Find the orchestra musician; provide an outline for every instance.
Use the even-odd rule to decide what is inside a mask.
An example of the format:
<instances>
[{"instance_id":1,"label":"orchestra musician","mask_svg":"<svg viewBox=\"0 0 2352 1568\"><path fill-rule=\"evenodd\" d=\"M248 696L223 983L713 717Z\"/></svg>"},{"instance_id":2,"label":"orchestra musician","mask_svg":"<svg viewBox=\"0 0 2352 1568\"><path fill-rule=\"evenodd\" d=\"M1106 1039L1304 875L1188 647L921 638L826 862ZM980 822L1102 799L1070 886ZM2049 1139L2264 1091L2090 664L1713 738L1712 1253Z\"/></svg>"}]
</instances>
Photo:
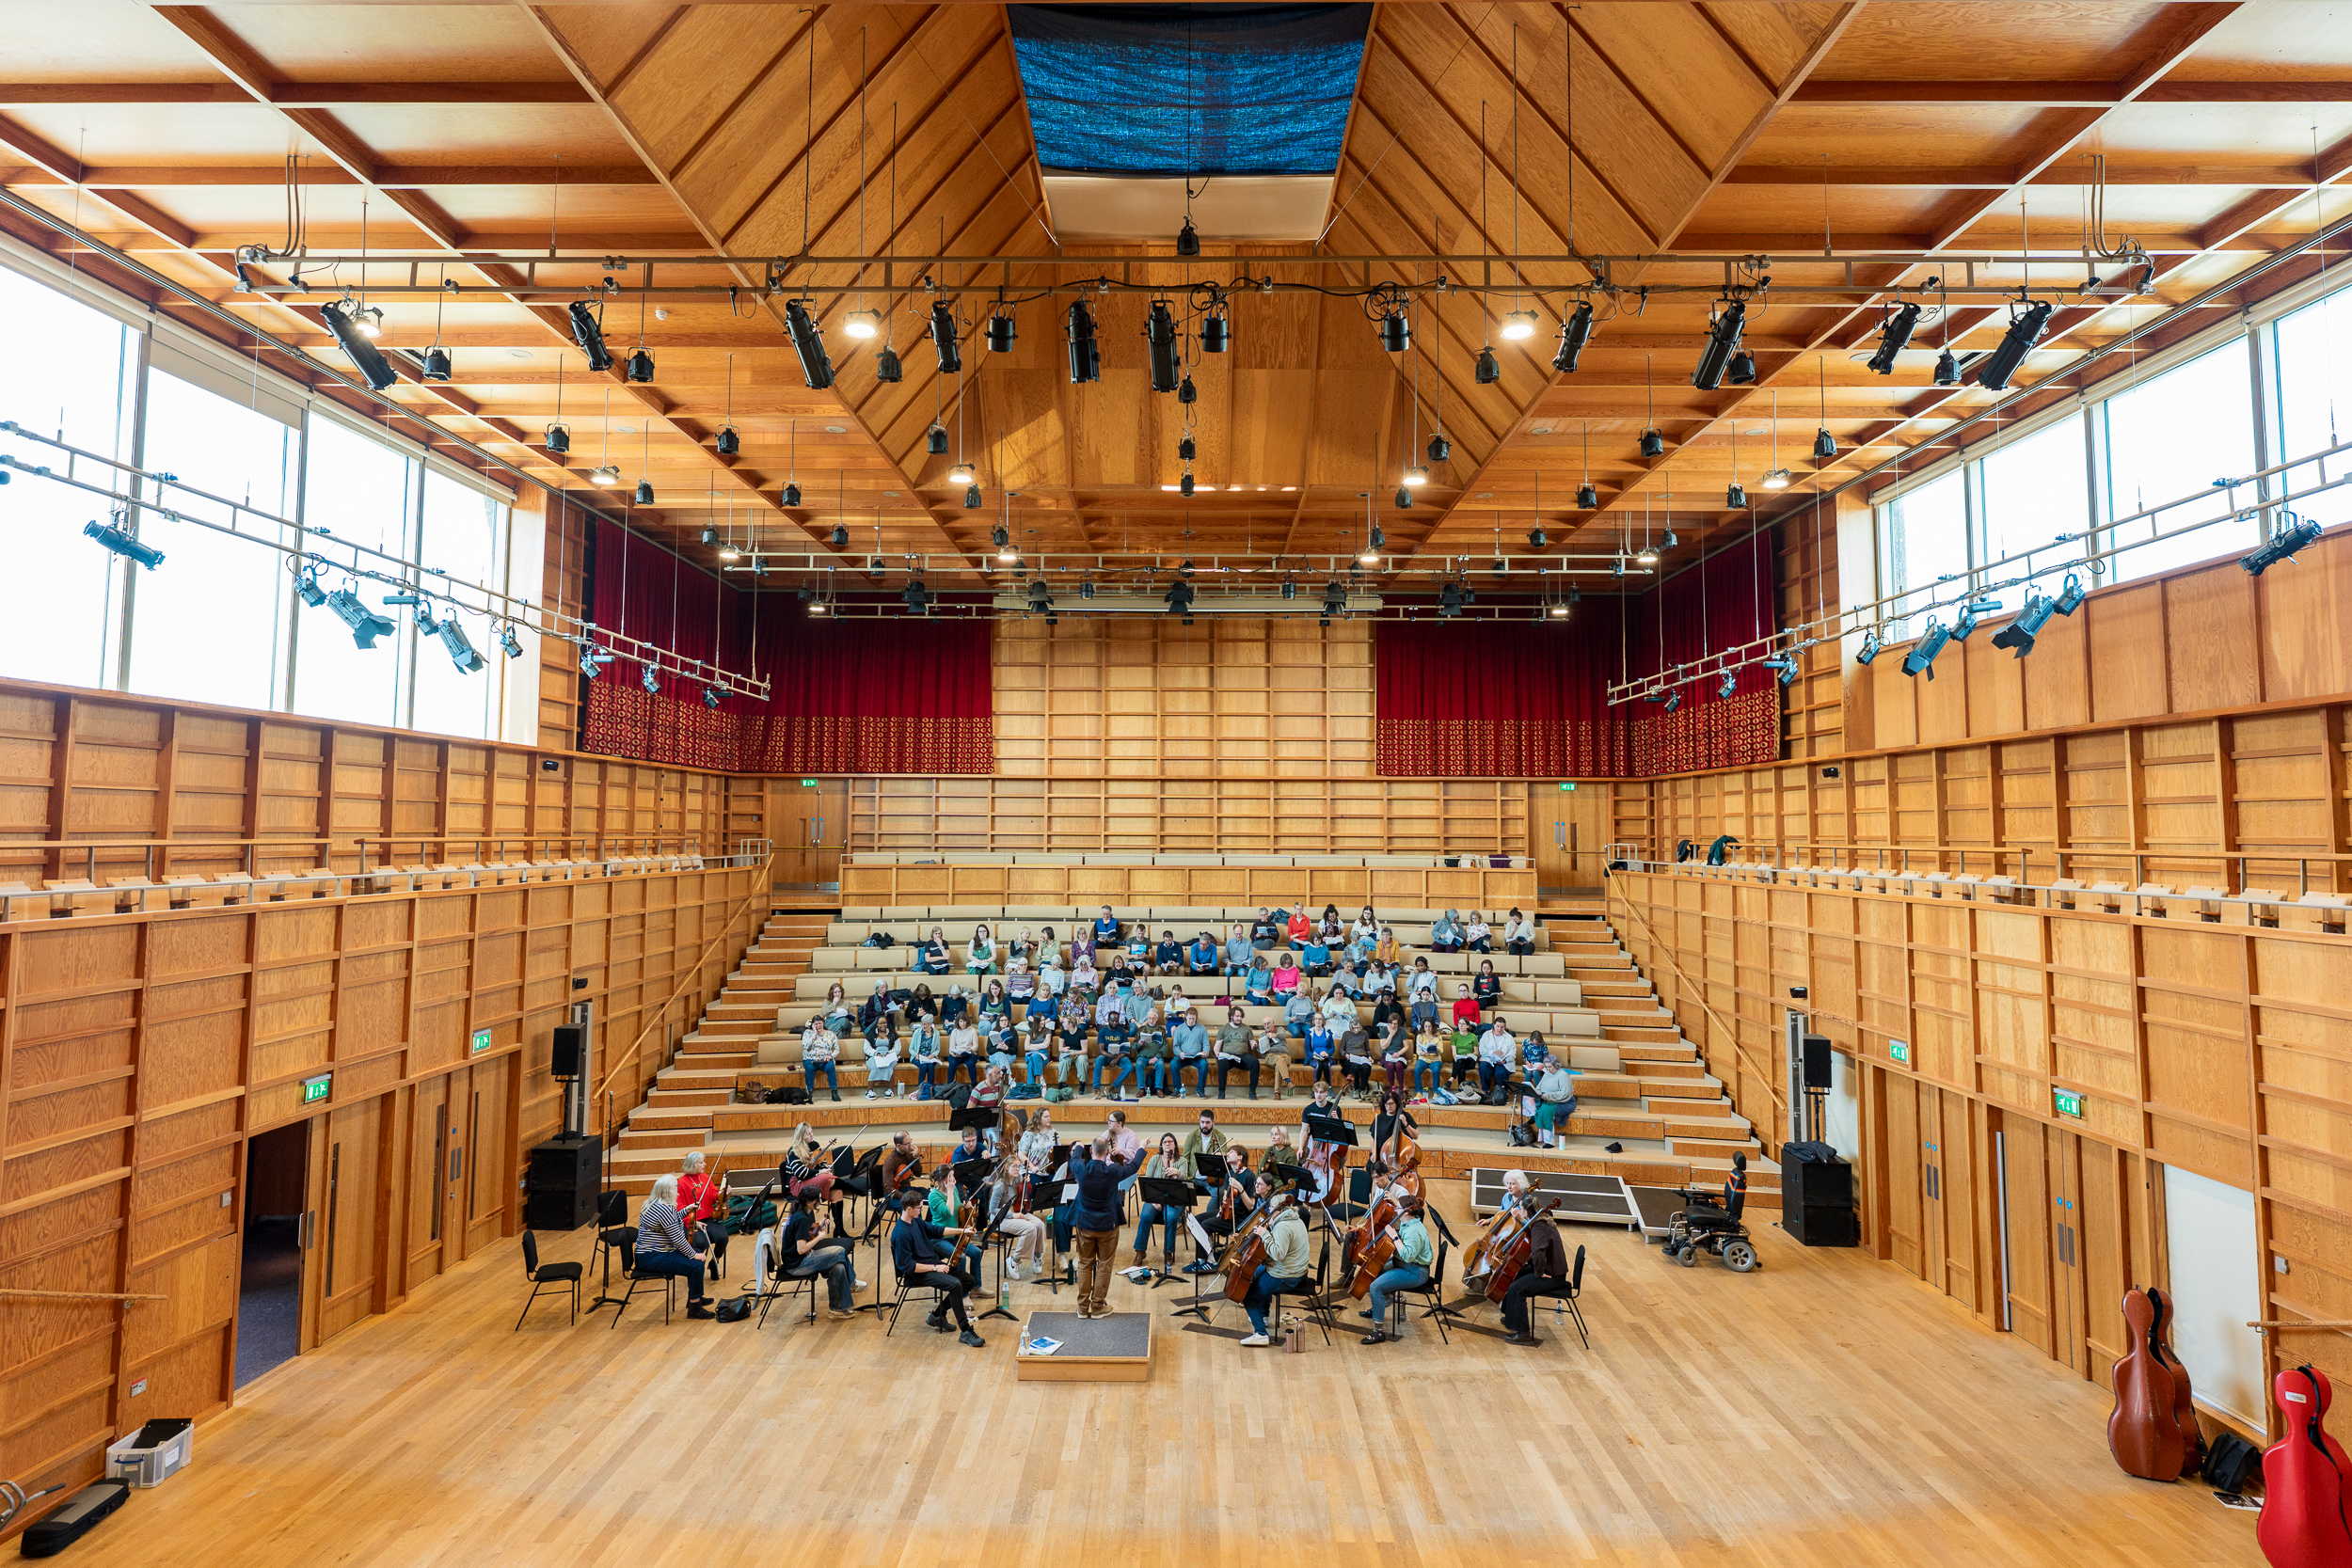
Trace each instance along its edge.
<instances>
[{"instance_id":1,"label":"orchestra musician","mask_svg":"<svg viewBox=\"0 0 2352 1568\"><path fill-rule=\"evenodd\" d=\"M1252 1174L1246 1148L1233 1144L1225 1150L1225 1164L1218 1169L1202 1173L1201 1179L1207 1187L1207 1202L1201 1227L1214 1238L1227 1237L1248 1219L1266 1186L1264 1180ZM1216 1273L1216 1260L1201 1256L1186 1265L1183 1272L1189 1274Z\"/></svg>"},{"instance_id":2,"label":"orchestra musician","mask_svg":"<svg viewBox=\"0 0 2352 1568\"><path fill-rule=\"evenodd\" d=\"M977 1205L983 1234L991 1230L1000 1231L1009 1239L1004 1272L1011 1281L1022 1280L1025 1257L1031 1268L1030 1278L1041 1278L1048 1225L1041 1217L1022 1211L1021 1202L1025 1178L1019 1167L1022 1162L1016 1150L999 1163L989 1183L980 1192Z\"/></svg>"},{"instance_id":3,"label":"orchestra musician","mask_svg":"<svg viewBox=\"0 0 2352 1568\"><path fill-rule=\"evenodd\" d=\"M1173 1254L1184 1211L1172 1205L1164 1206L1147 1202L1142 1204L1133 1249L1134 1267L1145 1266L1149 1237L1156 1225L1164 1230L1163 1269L1173 1269ZM1147 1179L1183 1180L1194 1174L1195 1159L1180 1149L1175 1133L1164 1132L1159 1137L1157 1149L1149 1159L1142 1173Z\"/></svg>"},{"instance_id":4,"label":"orchestra musician","mask_svg":"<svg viewBox=\"0 0 2352 1568\"><path fill-rule=\"evenodd\" d=\"M1269 1143L1262 1157L1259 1169L1269 1171L1278 1164L1295 1166L1301 1163L1298 1149L1293 1143L1289 1127L1278 1123L1270 1131Z\"/></svg>"},{"instance_id":5,"label":"orchestra musician","mask_svg":"<svg viewBox=\"0 0 2352 1568\"><path fill-rule=\"evenodd\" d=\"M1397 1164L1400 1145L1406 1137L1418 1138L1420 1131L1417 1119L1404 1104L1402 1097L1393 1087L1382 1093L1373 1125L1373 1144L1371 1157L1377 1166L1392 1168Z\"/></svg>"},{"instance_id":6,"label":"orchestra musician","mask_svg":"<svg viewBox=\"0 0 2352 1568\"><path fill-rule=\"evenodd\" d=\"M1196 1130L1185 1136L1182 1148L1183 1164L1180 1172L1168 1173L1178 1179L1189 1180L1201 1175L1203 1156L1207 1157L1210 1170L1214 1170L1216 1159L1225 1152L1229 1143L1227 1136L1215 1126L1215 1112L1204 1106L1199 1113Z\"/></svg>"},{"instance_id":7,"label":"orchestra musician","mask_svg":"<svg viewBox=\"0 0 2352 1568\"><path fill-rule=\"evenodd\" d=\"M946 1332L946 1319L951 1312L960 1334L961 1344L984 1348L985 1340L974 1331L964 1299L977 1282L974 1276L946 1261L951 1251L945 1243L946 1238L967 1234L962 1228L947 1228L928 1224L921 1215L924 1195L917 1187L893 1202L898 1213L890 1240L896 1271L914 1289L932 1290L941 1299L925 1322L937 1332Z\"/></svg>"},{"instance_id":8,"label":"orchestra musician","mask_svg":"<svg viewBox=\"0 0 2352 1568\"><path fill-rule=\"evenodd\" d=\"M854 1291L862 1282L855 1281L850 1258L826 1212L818 1208L814 1195L805 1193L790 1199L790 1211L776 1240L776 1254L782 1274L796 1277L821 1276L828 1282L829 1318L838 1321L854 1318Z\"/></svg>"},{"instance_id":9,"label":"orchestra musician","mask_svg":"<svg viewBox=\"0 0 2352 1568\"><path fill-rule=\"evenodd\" d=\"M1107 1291L1122 1210L1121 1188L1141 1171L1141 1154L1124 1160L1112 1156L1113 1138L1106 1133L1073 1149L1069 1167L1079 1188L1074 1221L1078 1265L1079 1313L1082 1318L1108 1316Z\"/></svg>"},{"instance_id":10,"label":"orchestra musician","mask_svg":"<svg viewBox=\"0 0 2352 1568\"><path fill-rule=\"evenodd\" d=\"M796 1197L806 1194L816 1201L829 1201L833 1225L837 1232L843 1226L840 1198L833 1196L837 1180L809 1122L803 1120L796 1126L779 1172L788 1196Z\"/></svg>"},{"instance_id":11,"label":"orchestra musician","mask_svg":"<svg viewBox=\"0 0 2352 1568\"><path fill-rule=\"evenodd\" d=\"M1510 1330L1505 1342L1521 1346L1535 1346L1543 1342L1532 1335L1528 1299L1556 1295L1566 1289L1568 1262L1565 1246L1557 1229L1547 1214L1534 1213L1527 1178L1520 1172L1506 1172L1504 1186L1523 1212L1531 1215L1529 1234L1533 1245L1525 1267L1510 1285L1501 1307L1504 1326Z\"/></svg>"},{"instance_id":12,"label":"orchestra musician","mask_svg":"<svg viewBox=\"0 0 2352 1568\"><path fill-rule=\"evenodd\" d=\"M678 1186L678 1207L680 1217L691 1232L700 1229L700 1239L707 1246L723 1240L730 1234L724 1219L724 1196L718 1179L705 1174L706 1158L701 1150L690 1150L683 1156Z\"/></svg>"},{"instance_id":13,"label":"orchestra musician","mask_svg":"<svg viewBox=\"0 0 2352 1568\"><path fill-rule=\"evenodd\" d=\"M1266 1259L1259 1268L1243 1303L1253 1332L1238 1342L1245 1347L1263 1347L1269 1344L1266 1315L1274 1295L1296 1291L1310 1268L1310 1240L1293 1192L1270 1195L1268 1200L1276 1206L1266 1235Z\"/></svg>"},{"instance_id":14,"label":"orchestra musician","mask_svg":"<svg viewBox=\"0 0 2352 1568\"><path fill-rule=\"evenodd\" d=\"M1422 1216L1422 1199L1408 1193L1396 1197L1400 1216L1395 1223L1396 1241L1389 1268L1375 1277L1369 1288L1369 1305L1363 1315L1372 1322L1372 1329L1359 1342L1369 1346L1391 1341L1396 1338L1384 1329L1390 1291L1417 1289L1427 1284L1433 1251Z\"/></svg>"}]
</instances>

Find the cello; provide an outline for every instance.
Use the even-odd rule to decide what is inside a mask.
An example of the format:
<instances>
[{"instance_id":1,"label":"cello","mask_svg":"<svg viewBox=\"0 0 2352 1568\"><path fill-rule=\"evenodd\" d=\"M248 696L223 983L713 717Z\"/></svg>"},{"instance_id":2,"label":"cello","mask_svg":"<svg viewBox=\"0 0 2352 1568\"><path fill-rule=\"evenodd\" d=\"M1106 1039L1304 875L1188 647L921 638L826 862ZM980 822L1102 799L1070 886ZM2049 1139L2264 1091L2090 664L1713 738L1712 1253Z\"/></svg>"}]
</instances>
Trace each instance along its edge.
<instances>
[{"instance_id":1,"label":"cello","mask_svg":"<svg viewBox=\"0 0 2352 1568\"><path fill-rule=\"evenodd\" d=\"M1479 1278L1490 1268L1499 1245L1505 1243L1523 1227L1525 1220L1519 1210L1519 1203L1534 1196L1531 1189L1518 1199L1503 1203L1489 1219L1481 1234L1464 1252L1462 1262L1462 1279L1466 1285Z\"/></svg>"},{"instance_id":2,"label":"cello","mask_svg":"<svg viewBox=\"0 0 2352 1568\"><path fill-rule=\"evenodd\" d=\"M1343 1275L1355 1271L1369 1250L1398 1218L1397 1188L1392 1185L1377 1191L1365 1212L1348 1229L1343 1252ZM1361 1290L1350 1292L1360 1297ZM1367 1276L1363 1283L1368 1288L1369 1280Z\"/></svg>"},{"instance_id":3,"label":"cello","mask_svg":"<svg viewBox=\"0 0 2352 1568\"><path fill-rule=\"evenodd\" d=\"M1514 1280L1525 1270L1533 1250L1534 1223L1559 1205L1558 1196L1531 1194L1521 1202L1525 1211L1523 1221L1505 1238L1489 1237L1490 1243L1482 1260L1486 1266L1486 1280L1482 1292L1487 1300L1502 1304Z\"/></svg>"},{"instance_id":4,"label":"cello","mask_svg":"<svg viewBox=\"0 0 2352 1568\"><path fill-rule=\"evenodd\" d=\"M1291 1200L1288 1192L1277 1192L1235 1234L1225 1255L1216 1265L1225 1277L1224 1293L1229 1300L1238 1303L1245 1302L1268 1254L1266 1233L1276 1213Z\"/></svg>"},{"instance_id":5,"label":"cello","mask_svg":"<svg viewBox=\"0 0 2352 1568\"><path fill-rule=\"evenodd\" d=\"M2352 1492L2352 1462L2323 1422L2333 1394L2327 1375L2308 1364L2275 1374L2274 1393L2283 1418L2284 1436L2262 1454L2265 1497L2257 1524L2257 1541L2267 1561L2277 1568L2334 1568L2352 1560L2352 1525L2347 1525L2347 1492Z\"/></svg>"},{"instance_id":6,"label":"cello","mask_svg":"<svg viewBox=\"0 0 2352 1568\"><path fill-rule=\"evenodd\" d=\"M2159 1291L2152 1287L2147 1292L2155 1309L2156 1319L2151 1345L2172 1376L2174 1387L2173 1415L2183 1439L2185 1452L2181 1473L2185 1478L2201 1472L2205 1459L2205 1446L2194 1407L2189 1372L2179 1359L2170 1340L2170 1323L2176 1314L2172 1303Z\"/></svg>"},{"instance_id":7,"label":"cello","mask_svg":"<svg viewBox=\"0 0 2352 1568\"><path fill-rule=\"evenodd\" d=\"M2111 1379L2116 1401L2106 1430L2112 1456L2127 1475L2171 1482L2181 1477L2185 1449L2177 1418L2175 1384L2153 1338L2158 1311L2148 1292L2136 1288L2126 1291L2121 1306L2130 1333L2129 1347L2114 1365Z\"/></svg>"}]
</instances>

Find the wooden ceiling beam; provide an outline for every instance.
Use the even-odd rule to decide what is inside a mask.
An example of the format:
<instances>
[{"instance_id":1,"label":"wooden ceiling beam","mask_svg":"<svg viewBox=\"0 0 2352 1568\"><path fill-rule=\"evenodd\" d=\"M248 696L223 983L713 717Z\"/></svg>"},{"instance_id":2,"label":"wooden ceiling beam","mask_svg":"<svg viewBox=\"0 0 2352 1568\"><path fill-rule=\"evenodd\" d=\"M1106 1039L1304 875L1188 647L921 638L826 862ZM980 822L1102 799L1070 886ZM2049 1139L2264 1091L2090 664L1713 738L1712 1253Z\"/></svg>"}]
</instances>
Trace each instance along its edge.
<instances>
[{"instance_id":1,"label":"wooden ceiling beam","mask_svg":"<svg viewBox=\"0 0 2352 1568\"><path fill-rule=\"evenodd\" d=\"M0 146L60 184L78 185L85 168L76 158L21 127L0 119ZM195 230L135 196L117 191L96 190L92 198L175 247L190 247L196 237Z\"/></svg>"},{"instance_id":2,"label":"wooden ceiling beam","mask_svg":"<svg viewBox=\"0 0 2352 1568\"><path fill-rule=\"evenodd\" d=\"M275 107L313 108L377 104L493 105L585 103L589 99L570 81L476 82L274 82L268 101ZM0 106L77 106L244 103L252 100L236 82L196 82L0 83Z\"/></svg>"},{"instance_id":3,"label":"wooden ceiling beam","mask_svg":"<svg viewBox=\"0 0 2352 1568\"><path fill-rule=\"evenodd\" d=\"M1868 166L1824 167L1817 165L1751 165L1733 170L1724 182L1728 185L1797 188L1819 192L1826 184L1836 187L2010 190L2019 184L2053 187L2090 186L2097 181L2089 164L2047 166L2022 182L2014 165L1944 167ZM2192 163L2120 163L2110 160L2105 168L2105 184L2120 187L2215 185L2242 188L2300 188L2309 185L2308 176L2284 161L2248 166L2206 161Z\"/></svg>"},{"instance_id":4,"label":"wooden ceiling beam","mask_svg":"<svg viewBox=\"0 0 2352 1568\"><path fill-rule=\"evenodd\" d=\"M1964 79L1923 81L1817 81L1805 83L1790 102L1802 105L1895 109L1982 104L2029 108L2112 109L2129 102L2207 106L2244 104L2322 104L2352 102L2352 81L2276 79L2217 81L2158 80L2135 86L2136 76L2118 81L2010 81Z\"/></svg>"},{"instance_id":5,"label":"wooden ceiling beam","mask_svg":"<svg viewBox=\"0 0 2352 1568\"><path fill-rule=\"evenodd\" d=\"M515 165L384 165L376 166L374 186L385 189L450 186L550 185L559 178L564 187L646 185L659 182L641 166ZM163 187L278 188L287 182L283 164L243 166L139 165L90 166L80 184L88 190ZM347 187L366 183L341 166L303 170L298 183L304 187ZM22 179L10 174L8 183L49 184L72 182L55 177Z\"/></svg>"}]
</instances>

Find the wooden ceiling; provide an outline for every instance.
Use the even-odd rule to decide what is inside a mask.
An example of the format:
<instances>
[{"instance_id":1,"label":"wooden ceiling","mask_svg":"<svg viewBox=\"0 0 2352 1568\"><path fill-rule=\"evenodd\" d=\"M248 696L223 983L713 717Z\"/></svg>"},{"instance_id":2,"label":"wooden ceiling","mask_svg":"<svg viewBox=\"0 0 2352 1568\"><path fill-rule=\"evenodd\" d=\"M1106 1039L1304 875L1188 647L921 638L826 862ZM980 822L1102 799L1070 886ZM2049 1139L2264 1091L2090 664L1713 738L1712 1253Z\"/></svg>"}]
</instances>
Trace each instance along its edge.
<instances>
[{"instance_id":1,"label":"wooden ceiling","mask_svg":"<svg viewBox=\"0 0 2352 1568\"><path fill-rule=\"evenodd\" d=\"M1769 297L1749 325L1758 380L1700 392L1690 382L1724 259L1768 254L1779 291L1918 283L1944 269L1846 260L1938 250L1982 258L1977 281L2060 298L2053 327L2017 379L2030 383L2342 216L2352 157L2352 14L2305 4L1958 3L1380 3L1320 245L1220 245L1181 263L1168 238L1065 248L1115 261L1044 268L1057 249L1001 6L272 4L205 8L87 3L0 6L11 50L0 98L0 185L262 328L341 362L315 306L233 291L233 251L286 239L285 159L296 158L310 251L407 257L533 251L537 263L342 265L343 286L461 285L455 295L382 295L388 347L450 349L453 381L397 385L402 407L618 515L642 476L657 501L634 515L687 546L712 525L776 552L988 559L993 527L1062 562L1285 555L1310 570L1361 546L1370 503L1394 570L1503 556L1528 571L1675 529L1669 563L1941 434L1994 400L1975 386L1931 386L1936 348L1990 349L2007 319L1996 300L1959 299L1884 378L1867 371L1878 304ZM1095 295L1103 379L1069 383L1060 297L1030 296L1101 273L1152 287L1245 276L1335 292L1233 293L1232 351L1193 356L1196 495L1176 494L1184 409L1147 387L1140 294ZM1437 271L1328 257L1565 253L1705 258L1614 267L1616 284L1700 290L1619 297L1571 375L1549 362L1578 265L1529 266L1525 299L1457 290L1421 298L1412 352L1382 353L1359 291ZM785 283L867 289L817 299L837 381L809 389L774 299L757 295L770 257L1027 257L1028 263L939 273L1023 300L1009 354L981 346L987 298L953 296L969 331L961 377L937 375L914 266L789 266ZM586 372L549 289L592 289L609 255L655 259L657 286L750 289L606 306L609 340L656 356L650 384ZM2147 294L2082 298L2082 261L2021 267L2018 255L2081 248L2093 154L2105 156L2106 240L2136 235L2155 264ZM883 311L906 374L889 385L843 323L856 308ZM1500 378L1478 385L1472 357L1516 304L1538 312L1535 337L1494 343ZM1453 442L1409 510L1393 505L1401 470L1438 429ZM63 256L67 242L13 213L0 225ZM947 477L960 455L977 467L980 509ZM543 451L560 386L568 458ZM1735 474L1763 511L1725 509ZM1793 487L1756 488L1777 456ZM935 417L950 433L946 456L926 451ZM608 451L621 483L590 481ZM1823 425L1839 454L1810 455ZM1654 422L1665 455L1638 451ZM1600 507L1573 505L1588 476Z\"/></svg>"}]
</instances>

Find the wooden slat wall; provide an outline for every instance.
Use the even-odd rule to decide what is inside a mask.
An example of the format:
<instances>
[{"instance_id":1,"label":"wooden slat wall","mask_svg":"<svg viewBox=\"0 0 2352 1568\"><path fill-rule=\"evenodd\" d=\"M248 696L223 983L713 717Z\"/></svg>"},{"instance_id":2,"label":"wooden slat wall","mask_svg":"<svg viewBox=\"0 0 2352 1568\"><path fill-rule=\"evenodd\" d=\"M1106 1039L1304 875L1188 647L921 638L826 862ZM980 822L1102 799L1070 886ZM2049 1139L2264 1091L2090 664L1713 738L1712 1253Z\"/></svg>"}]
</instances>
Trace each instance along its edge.
<instances>
[{"instance_id":1,"label":"wooden slat wall","mask_svg":"<svg viewBox=\"0 0 2352 1568\"><path fill-rule=\"evenodd\" d=\"M1343 910L1371 904L1386 908L1493 910L1534 906L1537 886L1535 871L1474 868L1172 866L1097 865L1069 867L1012 864L851 865L841 868L841 900L849 907L1072 906L1106 903L1118 907L1184 908L1339 904Z\"/></svg>"}]
</instances>

